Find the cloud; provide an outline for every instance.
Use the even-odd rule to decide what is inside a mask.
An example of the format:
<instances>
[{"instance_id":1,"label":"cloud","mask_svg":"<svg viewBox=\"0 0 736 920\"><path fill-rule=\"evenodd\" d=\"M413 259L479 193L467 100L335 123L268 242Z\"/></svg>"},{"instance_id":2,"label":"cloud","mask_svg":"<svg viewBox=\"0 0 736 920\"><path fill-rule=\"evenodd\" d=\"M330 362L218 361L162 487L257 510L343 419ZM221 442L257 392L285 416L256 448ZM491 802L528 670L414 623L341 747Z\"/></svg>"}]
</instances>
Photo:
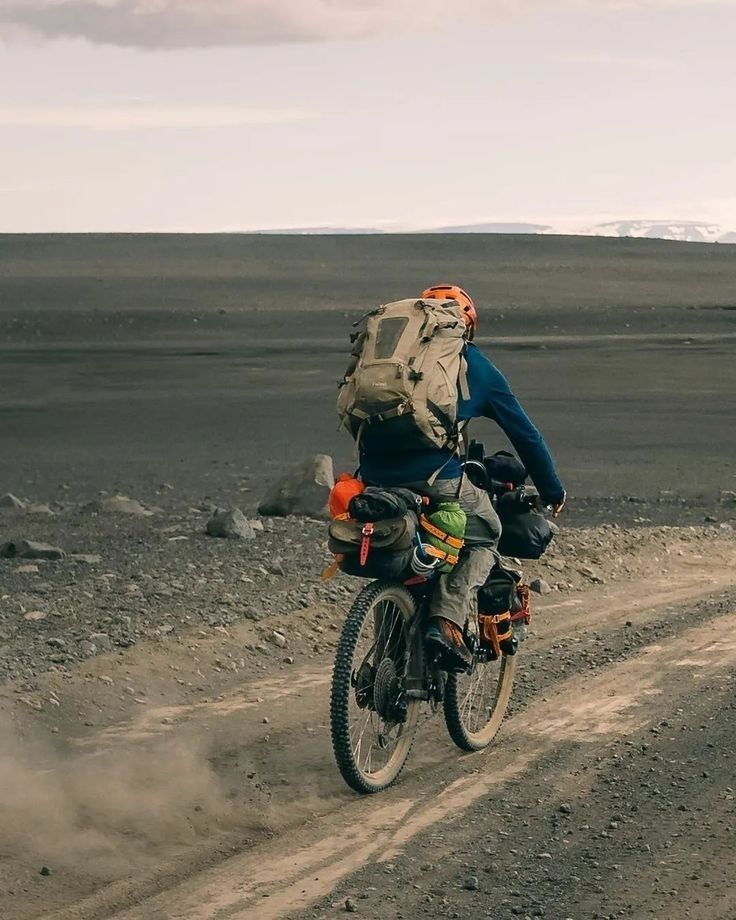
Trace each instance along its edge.
<instances>
[{"instance_id":1,"label":"cloud","mask_svg":"<svg viewBox=\"0 0 736 920\"><path fill-rule=\"evenodd\" d=\"M72 106L50 107L42 106L0 107L0 127L38 127L81 128L106 131L117 130L173 128L238 127L248 125L264 125L305 120L314 116L311 112L304 110L257 109L235 106L172 106L150 105L125 105L121 106Z\"/></svg>"},{"instance_id":2,"label":"cloud","mask_svg":"<svg viewBox=\"0 0 736 920\"><path fill-rule=\"evenodd\" d=\"M574 54L554 55L551 59L561 63L582 65L586 67L595 66L619 68L624 71L635 69L653 72L660 72L672 70L677 66L674 61L662 58L611 54L604 52L591 52L583 54Z\"/></svg>"},{"instance_id":3,"label":"cloud","mask_svg":"<svg viewBox=\"0 0 736 920\"><path fill-rule=\"evenodd\" d=\"M702 5L716 0L453 0L279 0L0 0L0 37L10 40L21 29L32 35L48 38L83 38L96 43L155 48L200 47L223 45L243 45L358 38L372 35L429 30L466 20L491 21L552 5L563 7L601 9L661 8L686 5Z\"/></svg>"}]
</instances>

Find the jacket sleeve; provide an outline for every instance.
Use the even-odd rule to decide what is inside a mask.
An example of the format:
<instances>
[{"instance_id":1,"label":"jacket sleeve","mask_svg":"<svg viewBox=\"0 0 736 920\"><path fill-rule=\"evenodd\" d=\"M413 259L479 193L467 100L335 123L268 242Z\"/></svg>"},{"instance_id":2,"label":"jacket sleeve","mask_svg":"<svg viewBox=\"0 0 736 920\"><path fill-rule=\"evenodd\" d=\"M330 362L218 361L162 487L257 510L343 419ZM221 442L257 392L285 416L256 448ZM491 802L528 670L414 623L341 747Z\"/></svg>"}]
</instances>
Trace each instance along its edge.
<instances>
[{"instance_id":1,"label":"jacket sleeve","mask_svg":"<svg viewBox=\"0 0 736 920\"><path fill-rule=\"evenodd\" d=\"M535 426L513 393L505 377L484 355L485 362L484 375L484 415L499 424L518 454L545 503L556 504L562 501L565 492L564 487L557 473L550 451L541 434Z\"/></svg>"}]
</instances>

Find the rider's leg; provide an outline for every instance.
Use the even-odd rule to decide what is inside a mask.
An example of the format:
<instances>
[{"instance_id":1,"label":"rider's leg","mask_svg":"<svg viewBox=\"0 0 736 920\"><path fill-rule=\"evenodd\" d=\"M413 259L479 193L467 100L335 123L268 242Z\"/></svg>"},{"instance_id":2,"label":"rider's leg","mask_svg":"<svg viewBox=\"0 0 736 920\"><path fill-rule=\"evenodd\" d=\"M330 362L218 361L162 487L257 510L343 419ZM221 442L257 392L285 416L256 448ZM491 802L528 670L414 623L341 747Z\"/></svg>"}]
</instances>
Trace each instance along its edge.
<instances>
[{"instance_id":1,"label":"rider's leg","mask_svg":"<svg viewBox=\"0 0 736 920\"><path fill-rule=\"evenodd\" d=\"M453 571L438 578L430 603L430 627L427 638L450 651L459 664L468 665L472 659L463 639L463 630L474 605L478 590L484 583L497 557L495 549L501 534L501 525L487 492L476 487L465 477L458 497L459 480L439 480L432 486L417 484L410 486L428 494L434 501L447 501L458 500L467 516L465 547Z\"/></svg>"},{"instance_id":2,"label":"rider's leg","mask_svg":"<svg viewBox=\"0 0 736 920\"><path fill-rule=\"evenodd\" d=\"M431 615L444 617L454 623L462 630L473 607L477 593L484 583L497 557L495 550L501 535L501 524L487 492L476 487L464 477L458 501L467 515L465 549L461 554L459 562L451 573L438 579L430 607ZM443 481L439 480L428 492L433 500L452 500L457 496L458 480Z\"/></svg>"}]
</instances>

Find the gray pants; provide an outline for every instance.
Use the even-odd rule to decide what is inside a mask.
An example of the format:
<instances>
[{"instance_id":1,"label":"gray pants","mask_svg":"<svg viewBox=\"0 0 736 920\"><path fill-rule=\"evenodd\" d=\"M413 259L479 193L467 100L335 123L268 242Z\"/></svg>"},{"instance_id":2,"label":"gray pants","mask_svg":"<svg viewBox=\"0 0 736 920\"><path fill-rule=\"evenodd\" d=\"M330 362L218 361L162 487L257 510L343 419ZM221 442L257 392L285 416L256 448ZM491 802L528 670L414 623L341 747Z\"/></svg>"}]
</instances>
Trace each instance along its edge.
<instances>
[{"instance_id":1,"label":"gray pants","mask_svg":"<svg viewBox=\"0 0 736 920\"><path fill-rule=\"evenodd\" d=\"M457 495L459 479L438 480L430 487L425 481L403 484L408 488L427 495L434 501L458 501L468 517L464 549L457 564L451 573L438 577L430 605L430 615L441 616L455 623L462 629L473 610L478 590L484 583L498 556L495 550L501 535L501 525L487 492L476 487L465 476L458 500Z\"/></svg>"}]
</instances>

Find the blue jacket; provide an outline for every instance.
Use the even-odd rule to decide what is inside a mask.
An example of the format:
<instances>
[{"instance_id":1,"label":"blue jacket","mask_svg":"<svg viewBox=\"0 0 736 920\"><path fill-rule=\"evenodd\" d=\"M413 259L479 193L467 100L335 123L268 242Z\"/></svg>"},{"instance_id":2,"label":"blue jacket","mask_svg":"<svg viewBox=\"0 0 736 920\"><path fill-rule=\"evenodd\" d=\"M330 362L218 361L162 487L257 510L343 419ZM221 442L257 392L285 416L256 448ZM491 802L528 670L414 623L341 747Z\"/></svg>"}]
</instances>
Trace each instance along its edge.
<instances>
[{"instance_id":1,"label":"blue jacket","mask_svg":"<svg viewBox=\"0 0 736 920\"><path fill-rule=\"evenodd\" d=\"M500 426L517 452L544 501L555 505L563 499L564 489L555 468L551 454L542 436L523 409L504 376L476 346L470 344L467 349L469 399L458 401L458 418L462 421L483 417L493 420ZM446 462L438 478L457 478L461 472L460 460L447 449L429 448L372 455L366 452L361 455L360 471L364 481L388 486L425 481Z\"/></svg>"}]
</instances>

